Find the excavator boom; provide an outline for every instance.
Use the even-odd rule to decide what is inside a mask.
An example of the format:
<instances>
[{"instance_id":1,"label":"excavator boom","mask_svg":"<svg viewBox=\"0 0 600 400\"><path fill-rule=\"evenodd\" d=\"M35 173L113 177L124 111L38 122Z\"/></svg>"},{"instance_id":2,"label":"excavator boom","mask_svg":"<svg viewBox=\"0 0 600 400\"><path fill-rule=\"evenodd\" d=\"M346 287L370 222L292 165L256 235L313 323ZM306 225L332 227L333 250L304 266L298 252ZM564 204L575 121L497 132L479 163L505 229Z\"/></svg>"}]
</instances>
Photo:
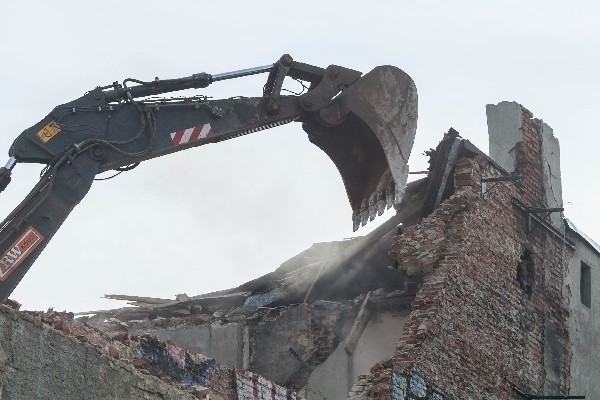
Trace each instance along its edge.
<instances>
[{"instance_id":1,"label":"excavator boom","mask_svg":"<svg viewBox=\"0 0 600 400\"><path fill-rule=\"evenodd\" d=\"M401 200L408 171L407 163L416 131L417 101L415 85L408 75L397 68L389 66L378 67L361 78L361 72L333 65L324 69L295 61L286 54L276 64L216 75L202 73L183 78L145 82L133 79L93 89L80 98L57 107L43 119L16 138L9 152L11 158L5 167L0 168L0 191L9 183L11 169L19 162L46 164L40 180L26 198L3 222L0 229L0 302L7 298L69 214L88 192L96 175L107 170L126 171L149 159L206 144L225 140L294 121L301 122L311 141L330 157L340 172L352 207L354 230ZM206 87L213 82L266 72L270 73L262 97L213 100L200 96L170 99L151 97L174 91ZM281 96L283 81L287 77L306 82L308 91L299 95Z\"/></svg>"}]
</instances>

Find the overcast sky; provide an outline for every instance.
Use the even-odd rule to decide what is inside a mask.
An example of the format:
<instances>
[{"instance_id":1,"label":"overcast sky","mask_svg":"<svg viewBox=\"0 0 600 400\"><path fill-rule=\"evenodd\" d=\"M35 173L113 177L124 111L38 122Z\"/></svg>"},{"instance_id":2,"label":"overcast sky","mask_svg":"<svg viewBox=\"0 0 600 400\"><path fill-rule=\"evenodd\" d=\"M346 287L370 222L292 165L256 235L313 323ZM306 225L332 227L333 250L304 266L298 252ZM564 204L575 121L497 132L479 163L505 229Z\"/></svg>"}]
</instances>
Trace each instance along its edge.
<instances>
[{"instance_id":1,"label":"overcast sky","mask_svg":"<svg viewBox=\"0 0 600 400\"><path fill-rule=\"evenodd\" d=\"M0 150L6 154L15 136L44 117L54 106L75 99L91 88L129 77L145 80L186 76L199 72L217 73L272 63L287 52L296 60L324 67L333 63L366 72L378 65L392 64L406 71L415 80L419 95L419 128L410 161L411 170L425 170L428 161L421 152L436 145L451 125L486 153L488 146L485 104L516 100L550 125L561 143L563 195L567 217L596 241L600 240L600 218L597 211L598 134L597 119L600 114L600 7L596 1L312 1L292 2L270 1L92 1L5 1L0 18L0 83ZM271 271L288 258L317 242L353 237L350 207L335 167L323 152L309 143L299 124L290 125L152 160L113 180L95 183L11 296L29 309L84 310L110 308L122 305L100 298L107 293L173 298L177 293L198 294L233 287ZM41 166L18 164L13 174L13 182L0 196L0 209L6 216L36 183ZM266 75L215 84L200 93L215 97L260 96Z\"/></svg>"}]
</instances>

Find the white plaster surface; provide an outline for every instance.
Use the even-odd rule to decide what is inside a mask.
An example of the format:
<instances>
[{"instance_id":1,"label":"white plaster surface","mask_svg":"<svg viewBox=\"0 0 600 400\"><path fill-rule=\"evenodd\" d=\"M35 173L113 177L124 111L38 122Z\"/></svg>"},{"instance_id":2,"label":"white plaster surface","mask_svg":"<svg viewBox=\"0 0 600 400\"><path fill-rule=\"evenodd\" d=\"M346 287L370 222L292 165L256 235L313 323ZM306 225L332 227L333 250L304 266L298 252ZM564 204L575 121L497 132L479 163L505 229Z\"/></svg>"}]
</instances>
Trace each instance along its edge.
<instances>
[{"instance_id":1,"label":"white plaster surface","mask_svg":"<svg viewBox=\"0 0 600 400\"><path fill-rule=\"evenodd\" d=\"M542 157L544 181L544 188L546 204L550 208L563 207L562 190L560 160L560 148L558 139L553 135L553 129L544 122L542 122L541 136L542 138ZM561 213L551 213L550 218L551 223L558 229L562 231L564 227Z\"/></svg>"},{"instance_id":2,"label":"white plaster surface","mask_svg":"<svg viewBox=\"0 0 600 400\"><path fill-rule=\"evenodd\" d=\"M353 383L355 383L358 375L369 373L371 367L378 362L393 356L404 325L408 317L404 315L399 315L387 312L373 314L357 343L355 350L350 357L344 349L346 342L342 341L331 356L322 364L313 371L309 379L305 394L306 400L336 400L346 399Z\"/></svg>"},{"instance_id":3,"label":"white plaster surface","mask_svg":"<svg viewBox=\"0 0 600 400\"><path fill-rule=\"evenodd\" d=\"M600 399L600 385L598 381L600 374L600 255L593 245L583 240L578 235L570 234L570 239L574 241L576 245L575 255L570 259L565 279L564 294L568 302L569 316L568 326L572 356L570 368L570 395L583 395L587 399ZM587 307L580 302L580 274L582 261L590 267L592 280L591 307Z\"/></svg>"},{"instance_id":4,"label":"white plaster surface","mask_svg":"<svg viewBox=\"0 0 600 400\"><path fill-rule=\"evenodd\" d=\"M401 336L403 327L407 319L407 316L398 316L388 312L372 316L369 323L360 338L353 354L353 378L355 381L357 375L368 373L371 367L378 362L384 359L392 357L395 352L397 342Z\"/></svg>"},{"instance_id":5,"label":"white plaster surface","mask_svg":"<svg viewBox=\"0 0 600 400\"><path fill-rule=\"evenodd\" d=\"M521 105L515 102L502 101L496 105L490 104L486 105L486 110L489 140L489 156L501 166L509 172L514 172L516 163L515 145L522 140L522 116Z\"/></svg>"},{"instance_id":6,"label":"white plaster surface","mask_svg":"<svg viewBox=\"0 0 600 400\"><path fill-rule=\"evenodd\" d=\"M240 368L247 365L247 353L244 352L244 337L242 325L235 323L223 325L197 326L185 326L173 329L158 330L149 332L148 333L164 340L171 340L176 344L206 356L213 358L220 364L231 368L235 367Z\"/></svg>"}]
</instances>

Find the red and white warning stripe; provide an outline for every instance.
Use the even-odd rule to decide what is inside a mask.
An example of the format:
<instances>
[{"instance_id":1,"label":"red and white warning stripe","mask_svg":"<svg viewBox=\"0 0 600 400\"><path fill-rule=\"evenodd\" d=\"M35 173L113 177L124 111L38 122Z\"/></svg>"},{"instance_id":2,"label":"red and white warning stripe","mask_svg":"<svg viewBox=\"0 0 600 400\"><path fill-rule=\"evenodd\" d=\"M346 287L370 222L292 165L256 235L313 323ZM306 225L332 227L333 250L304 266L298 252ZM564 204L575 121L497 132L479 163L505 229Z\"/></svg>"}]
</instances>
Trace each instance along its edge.
<instances>
[{"instance_id":1,"label":"red and white warning stripe","mask_svg":"<svg viewBox=\"0 0 600 400\"><path fill-rule=\"evenodd\" d=\"M181 145L187 143L192 142L208 137L212 132L210 124L201 124L191 128L178 130L170 134L172 141L173 145Z\"/></svg>"}]
</instances>

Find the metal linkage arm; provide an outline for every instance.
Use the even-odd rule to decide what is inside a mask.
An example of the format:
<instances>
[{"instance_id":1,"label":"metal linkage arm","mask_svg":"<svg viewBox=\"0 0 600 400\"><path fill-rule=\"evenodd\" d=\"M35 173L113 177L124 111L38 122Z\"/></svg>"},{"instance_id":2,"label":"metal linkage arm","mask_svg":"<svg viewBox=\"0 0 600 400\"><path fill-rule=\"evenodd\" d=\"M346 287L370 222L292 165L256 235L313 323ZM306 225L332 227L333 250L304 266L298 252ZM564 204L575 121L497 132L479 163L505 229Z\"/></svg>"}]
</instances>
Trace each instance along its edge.
<instances>
[{"instance_id":1,"label":"metal linkage arm","mask_svg":"<svg viewBox=\"0 0 600 400\"><path fill-rule=\"evenodd\" d=\"M90 157L89 151L79 154L67 154L48 171L20 205L4 220L0 228L0 286L0 302L6 300L75 206L79 203L88 191L99 166L99 162Z\"/></svg>"}]
</instances>

